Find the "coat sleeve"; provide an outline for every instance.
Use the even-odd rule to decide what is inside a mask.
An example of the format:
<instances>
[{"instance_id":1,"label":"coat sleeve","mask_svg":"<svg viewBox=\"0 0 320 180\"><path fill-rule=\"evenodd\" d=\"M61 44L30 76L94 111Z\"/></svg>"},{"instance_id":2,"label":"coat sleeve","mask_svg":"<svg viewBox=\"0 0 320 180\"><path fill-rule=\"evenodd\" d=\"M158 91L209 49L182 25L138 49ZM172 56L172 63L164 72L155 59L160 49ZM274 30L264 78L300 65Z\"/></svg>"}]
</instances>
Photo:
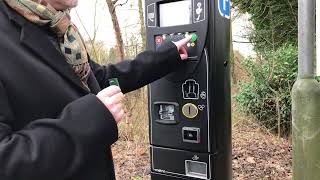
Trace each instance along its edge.
<instances>
[{"instance_id":1,"label":"coat sleeve","mask_svg":"<svg viewBox=\"0 0 320 180\"><path fill-rule=\"evenodd\" d=\"M107 66L101 66L94 62L90 60L91 67L98 81L101 88L104 88L110 85L109 84L108 79L113 78L118 78L121 89L123 93L126 93L135 90L161 78L171 72L172 72L183 63L180 57L180 55L175 44L171 42L169 42L159 48L156 52L152 51L146 51L139 54L135 59L131 60L126 60L116 64L112 64Z\"/></svg>"},{"instance_id":2,"label":"coat sleeve","mask_svg":"<svg viewBox=\"0 0 320 180\"><path fill-rule=\"evenodd\" d=\"M112 116L106 109L104 105L97 99L95 95L87 95L67 105L63 110L57 119L38 119L29 124L21 130L17 131L13 131L10 124L14 121L20 121L14 118L14 113L10 106L7 94L4 85L0 82L0 180L20 180L24 179L35 180L49 180L66 179L78 170L90 158L96 154L101 154L109 146L117 140L118 133L116 124Z\"/></svg>"}]
</instances>

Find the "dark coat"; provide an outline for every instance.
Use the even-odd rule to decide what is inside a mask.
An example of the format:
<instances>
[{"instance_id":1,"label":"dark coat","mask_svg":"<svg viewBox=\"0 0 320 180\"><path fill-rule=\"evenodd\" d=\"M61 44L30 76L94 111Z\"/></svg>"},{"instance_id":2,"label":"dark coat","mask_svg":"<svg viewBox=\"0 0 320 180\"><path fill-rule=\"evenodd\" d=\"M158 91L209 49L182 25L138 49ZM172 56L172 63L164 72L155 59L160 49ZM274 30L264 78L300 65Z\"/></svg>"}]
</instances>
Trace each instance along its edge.
<instances>
[{"instance_id":1,"label":"dark coat","mask_svg":"<svg viewBox=\"0 0 320 180\"><path fill-rule=\"evenodd\" d=\"M114 179L114 172L110 146L117 140L118 136L117 126L111 114L95 95L103 88L107 87L109 78L118 77L122 91L126 93L141 87L166 75L181 63L178 51L173 43L169 43L156 52L147 51L140 54L132 61L125 61L115 65L101 66L90 60L92 71L88 82L91 92L81 87L80 81L64 58L49 40L47 30L31 23L11 9L1 0L0 5L0 144L0 180L105 180Z\"/></svg>"}]
</instances>

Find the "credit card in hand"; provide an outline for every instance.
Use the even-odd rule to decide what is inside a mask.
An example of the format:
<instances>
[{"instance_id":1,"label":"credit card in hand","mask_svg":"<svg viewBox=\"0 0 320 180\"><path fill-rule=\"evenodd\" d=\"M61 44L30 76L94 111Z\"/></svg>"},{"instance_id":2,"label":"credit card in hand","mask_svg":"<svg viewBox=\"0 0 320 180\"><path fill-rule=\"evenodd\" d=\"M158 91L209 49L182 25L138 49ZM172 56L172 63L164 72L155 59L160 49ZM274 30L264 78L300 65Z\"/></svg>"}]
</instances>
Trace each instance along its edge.
<instances>
[{"instance_id":1,"label":"credit card in hand","mask_svg":"<svg viewBox=\"0 0 320 180\"><path fill-rule=\"evenodd\" d=\"M109 82L110 87L111 86L114 85L120 87L120 85L118 79L119 78L112 78L108 80Z\"/></svg>"}]
</instances>

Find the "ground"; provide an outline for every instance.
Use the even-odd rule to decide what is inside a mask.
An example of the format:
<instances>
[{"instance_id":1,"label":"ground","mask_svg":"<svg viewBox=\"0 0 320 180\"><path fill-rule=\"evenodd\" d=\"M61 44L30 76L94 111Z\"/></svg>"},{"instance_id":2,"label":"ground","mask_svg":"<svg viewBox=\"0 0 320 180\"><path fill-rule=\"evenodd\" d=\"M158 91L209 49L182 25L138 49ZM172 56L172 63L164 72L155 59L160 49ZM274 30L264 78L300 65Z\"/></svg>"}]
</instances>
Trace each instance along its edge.
<instances>
[{"instance_id":1,"label":"ground","mask_svg":"<svg viewBox=\"0 0 320 180\"><path fill-rule=\"evenodd\" d=\"M238 180L288 180L292 179L292 159L291 155L292 149L291 143L286 139L278 138L254 123L243 123L242 121L241 125L236 125L233 129L233 179ZM113 148L113 153L114 157L117 180L145 180L150 179L149 174L150 174L149 159L149 148L147 143L120 140Z\"/></svg>"},{"instance_id":2,"label":"ground","mask_svg":"<svg viewBox=\"0 0 320 180\"><path fill-rule=\"evenodd\" d=\"M291 157L292 148L291 143L286 139L280 139L264 130L260 126L254 125L240 125L243 127L235 128L233 134L233 179L240 180L288 180L292 179L292 155Z\"/></svg>"}]
</instances>

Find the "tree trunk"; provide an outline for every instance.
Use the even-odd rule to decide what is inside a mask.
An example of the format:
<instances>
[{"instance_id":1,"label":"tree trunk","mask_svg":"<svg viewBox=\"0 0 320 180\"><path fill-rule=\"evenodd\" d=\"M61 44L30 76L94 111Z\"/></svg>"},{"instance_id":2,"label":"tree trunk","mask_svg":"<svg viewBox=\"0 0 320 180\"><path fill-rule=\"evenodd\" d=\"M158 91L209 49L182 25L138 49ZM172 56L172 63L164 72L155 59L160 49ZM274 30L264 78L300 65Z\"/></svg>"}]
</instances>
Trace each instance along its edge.
<instances>
[{"instance_id":1,"label":"tree trunk","mask_svg":"<svg viewBox=\"0 0 320 180\"><path fill-rule=\"evenodd\" d=\"M124 58L124 46L120 28L119 23L115 9L115 3L111 0L106 0L111 18L113 25L115 35L116 39L118 54L121 62Z\"/></svg>"},{"instance_id":2,"label":"tree trunk","mask_svg":"<svg viewBox=\"0 0 320 180\"><path fill-rule=\"evenodd\" d=\"M144 50L146 47L146 34L145 27L144 18L143 5L142 0L138 0L139 17L140 23L140 31L142 42L142 49Z\"/></svg>"}]
</instances>

